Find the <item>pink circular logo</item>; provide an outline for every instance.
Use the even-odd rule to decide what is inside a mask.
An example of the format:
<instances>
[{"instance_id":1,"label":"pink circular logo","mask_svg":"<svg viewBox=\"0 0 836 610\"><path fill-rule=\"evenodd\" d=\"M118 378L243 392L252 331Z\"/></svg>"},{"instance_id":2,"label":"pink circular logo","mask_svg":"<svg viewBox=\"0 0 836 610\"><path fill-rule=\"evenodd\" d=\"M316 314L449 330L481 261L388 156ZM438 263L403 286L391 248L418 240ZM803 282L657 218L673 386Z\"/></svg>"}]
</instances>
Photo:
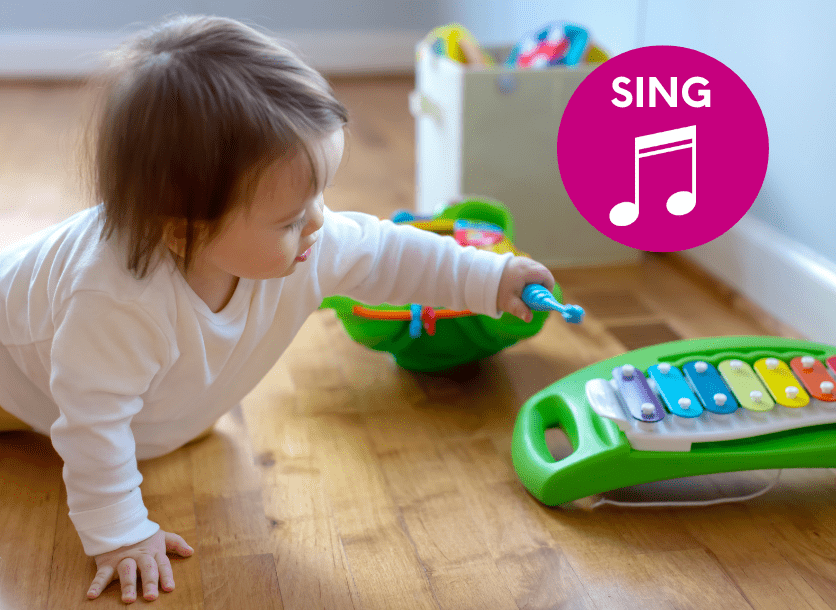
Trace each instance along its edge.
<instances>
[{"instance_id":1,"label":"pink circular logo","mask_svg":"<svg viewBox=\"0 0 836 610\"><path fill-rule=\"evenodd\" d=\"M762 186L768 162L768 134L763 114L752 92L731 69L710 56L691 49L669 46L656 46L637 49L618 55L599 66L582 81L563 112L557 139L557 158L562 181L572 202L584 218L605 235L622 244L646 251L677 251L700 246L727 232L749 210Z\"/></svg>"}]
</instances>

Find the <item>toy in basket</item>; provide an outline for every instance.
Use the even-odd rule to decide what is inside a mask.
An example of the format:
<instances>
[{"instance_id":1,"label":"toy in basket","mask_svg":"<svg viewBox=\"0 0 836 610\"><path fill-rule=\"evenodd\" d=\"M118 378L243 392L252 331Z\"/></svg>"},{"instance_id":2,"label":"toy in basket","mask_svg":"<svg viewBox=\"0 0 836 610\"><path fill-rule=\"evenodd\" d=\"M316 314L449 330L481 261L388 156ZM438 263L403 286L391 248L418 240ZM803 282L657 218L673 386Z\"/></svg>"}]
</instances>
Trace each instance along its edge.
<instances>
[{"instance_id":1,"label":"toy in basket","mask_svg":"<svg viewBox=\"0 0 836 610\"><path fill-rule=\"evenodd\" d=\"M505 66L513 68L540 68L558 66L574 66L582 62L591 63L602 63L608 59L607 53L602 49L591 42L587 30L579 25L562 22L549 24L523 37L512 49L505 61Z\"/></svg>"},{"instance_id":2,"label":"toy in basket","mask_svg":"<svg viewBox=\"0 0 836 610\"><path fill-rule=\"evenodd\" d=\"M576 306L560 305L561 291L556 285L553 294L540 285L539 292L531 284L528 288L529 307L533 310L533 320L527 323L506 312L498 319L466 311L454 311L421 304L402 306L383 305L372 307L342 296L327 297L323 302L322 308L333 308L351 338L368 348L391 353L402 368L422 372L436 372L487 357L539 332L547 319L549 309L559 311L567 321L578 323L584 312ZM510 212L499 202L482 199L469 199L448 207L432 218L416 218L408 212L397 213L392 220L397 223L407 223L422 229L454 236L461 245L472 245L500 253L510 252L525 256L513 246L514 226Z\"/></svg>"},{"instance_id":3,"label":"toy in basket","mask_svg":"<svg viewBox=\"0 0 836 610\"><path fill-rule=\"evenodd\" d=\"M513 434L512 451L514 465L522 482L534 496L547 505L559 505L594 494L643 483L697 475L759 469L836 467L836 399L833 376L836 372L836 347L795 339L753 336L682 340L639 349L584 368L555 383L530 398L520 410ZM546 429L560 427L572 443L573 453L558 461L551 456L545 440Z\"/></svg>"}]
</instances>

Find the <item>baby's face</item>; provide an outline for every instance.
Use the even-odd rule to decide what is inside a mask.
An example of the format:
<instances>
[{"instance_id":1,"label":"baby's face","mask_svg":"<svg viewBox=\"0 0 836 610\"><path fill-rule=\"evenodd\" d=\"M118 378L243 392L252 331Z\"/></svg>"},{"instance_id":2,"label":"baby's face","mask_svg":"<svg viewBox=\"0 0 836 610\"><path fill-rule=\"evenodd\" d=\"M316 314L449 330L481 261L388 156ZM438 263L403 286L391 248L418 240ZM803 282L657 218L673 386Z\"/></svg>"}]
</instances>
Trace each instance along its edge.
<instances>
[{"instance_id":1,"label":"baby's face","mask_svg":"<svg viewBox=\"0 0 836 610\"><path fill-rule=\"evenodd\" d=\"M311 187L311 172L307 157L301 153L289 161L279 161L267 167L255 189L253 200L248 210L241 206L226 220L220 232L199 255L202 261L234 276L255 279L267 279L291 275L298 264L304 264L310 249L317 240L319 230L323 224L323 189L331 185L342 158L344 146L343 130L339 129L310 148L320 184Z\"/></svg>"}]
</instances>

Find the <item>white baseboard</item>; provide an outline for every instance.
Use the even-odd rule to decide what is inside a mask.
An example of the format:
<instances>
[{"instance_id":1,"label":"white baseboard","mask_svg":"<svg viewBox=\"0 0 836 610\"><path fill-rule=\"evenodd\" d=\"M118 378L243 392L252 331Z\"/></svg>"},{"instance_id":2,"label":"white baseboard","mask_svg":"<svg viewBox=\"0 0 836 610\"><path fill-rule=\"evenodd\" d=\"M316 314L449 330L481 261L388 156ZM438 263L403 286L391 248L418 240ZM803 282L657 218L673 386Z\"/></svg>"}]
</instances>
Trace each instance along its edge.
<instances>
[{"instance_id":1,"label":"white baseboard","mask_svg":"<svg viewBox=\"0 0 836 610\"><path fill-rule=\"evenodd\" d=\"M275 37L286 43L316 69L328 74L408 73L414 69L416 44L427 33L422 31L404 30L369 31L327 31L299 30L275 33ZM113 48L127 37L125 32L101 32L45 31L0 32L0 78L84 78L94 70L102 54Z\"/></svg>"},{"instance_id":2,"label":"white baseboard","mask_svg":"<svg viewBox=\"0 0 836 610\"><path fill-rule=\"evenodd\" d=\"M328 74L383 73L410 73L414 71L416 58L416 44L427 35L427 31L403 30L360 31L321 31L299 30L279 33L274 35L295 51L313 67Z\"/></svg>"},{"instance_id":3,"label":"white baseboard","mask_svg":"<svg viewBox=\"0 0 836 610\"><path fill-rule=\"evenodd\" d=\"M740 292L765 311L811 340L836 345L836 264L780 232L769 224L751 217L745 217L725 234L711 243L682 253L687 257Z\"/></svg>"}]
</instances>

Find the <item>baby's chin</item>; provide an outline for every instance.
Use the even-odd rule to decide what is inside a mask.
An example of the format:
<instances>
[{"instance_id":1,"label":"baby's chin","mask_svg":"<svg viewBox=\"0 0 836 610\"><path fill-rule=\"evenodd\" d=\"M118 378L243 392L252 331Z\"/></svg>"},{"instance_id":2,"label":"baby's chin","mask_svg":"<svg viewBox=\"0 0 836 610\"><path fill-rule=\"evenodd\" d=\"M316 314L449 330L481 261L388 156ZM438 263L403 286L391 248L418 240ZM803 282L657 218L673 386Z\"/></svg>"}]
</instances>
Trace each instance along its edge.
<instances>
[{"instance_id":1,"label":"baby's chin","mask_svg":"<svg viewBox=\"0 0 836 610\"><path fill-rule=\"evenodd\" d=\"M295 261L293 261L288 269L287 269L278 275L275 276L275 278L287 277L293 274L296 270L298 263Z\"/></svg>"},{"instance_id":2,"label":"baby's chin","mask_svg":"<svg viewBox=\"0 0 836 610\"><path fill-rule=\"evenodd\" d=\"M286 267L279 271L268 271L258 275L248 278L255 280L263 280L276 279L292 275L296 271L299 261L294 260Z\"/></svg>"}]
</instances>

